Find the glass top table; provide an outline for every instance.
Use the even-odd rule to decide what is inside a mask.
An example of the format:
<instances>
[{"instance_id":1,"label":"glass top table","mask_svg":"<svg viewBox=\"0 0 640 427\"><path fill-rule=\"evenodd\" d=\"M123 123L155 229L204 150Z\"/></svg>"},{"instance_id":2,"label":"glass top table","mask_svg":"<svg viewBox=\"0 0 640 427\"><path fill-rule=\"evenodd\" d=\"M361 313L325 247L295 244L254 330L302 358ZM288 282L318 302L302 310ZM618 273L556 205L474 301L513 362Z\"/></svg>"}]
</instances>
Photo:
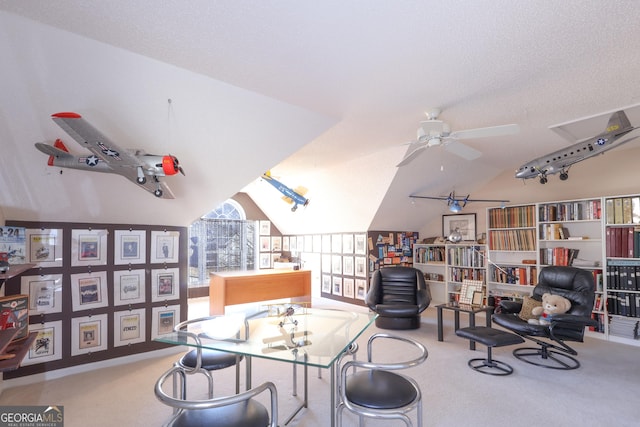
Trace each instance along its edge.
<instances>
[{"instance_id":1,"label":"glass top table","mask_svg":"<svg viewBox=\"0 0 640 427\"><path fill-rule=\"evenodd\" d=\"M255 357L277 361L304 365L304 402L285 423L286 425L303 407L307 407L308 390L307 385L307 366L331 369L331 426L335 424L336 390L335 363L359 336L370 326L377 316L373 313L362 313L328 309L319 309L282 305L252 314L232 314L196 319L186 322L182 329L159 336L156 341L177 345L182 345L217 350L245 356L247 367L246 389L251 388L251 358Z\"/></svg>"}]
</instances>

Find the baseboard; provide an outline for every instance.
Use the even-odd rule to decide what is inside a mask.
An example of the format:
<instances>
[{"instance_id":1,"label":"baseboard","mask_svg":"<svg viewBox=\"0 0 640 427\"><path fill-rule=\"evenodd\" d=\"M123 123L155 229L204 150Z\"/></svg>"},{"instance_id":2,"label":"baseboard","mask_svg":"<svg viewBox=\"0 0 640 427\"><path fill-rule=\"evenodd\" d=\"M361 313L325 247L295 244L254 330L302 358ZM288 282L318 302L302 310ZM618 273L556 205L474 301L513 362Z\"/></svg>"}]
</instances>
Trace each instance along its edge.
<instances>
[{"instance_id":1,"label":"baseboard","mask_svg":"<svg viewBox=\"0 0 640 427\"><path fill-rule=\"evenodd\" d=\"M0 398L5 389L42 382L55 379L96 370L97 369L112 367L136 362L152 358L157 358L185 352L184 346L172 346L167 348L110 359L56 370L36 374L7 380L0 380Z\"/></svg>"}]
</instances>

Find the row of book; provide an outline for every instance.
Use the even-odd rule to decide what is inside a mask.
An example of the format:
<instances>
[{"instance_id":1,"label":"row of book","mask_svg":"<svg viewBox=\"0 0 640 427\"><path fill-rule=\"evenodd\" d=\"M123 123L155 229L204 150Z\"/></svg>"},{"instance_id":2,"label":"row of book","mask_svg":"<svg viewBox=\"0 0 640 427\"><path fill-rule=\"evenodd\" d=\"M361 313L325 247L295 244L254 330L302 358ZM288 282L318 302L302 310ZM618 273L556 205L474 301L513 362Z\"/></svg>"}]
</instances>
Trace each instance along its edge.
<instances>
[{"instance_id":1,"label":"row of book","mask_svg":"<svg viewBox=\"0 0 640 427\"><path fill-rule=\"evenodd\" d=\"M607 288L611 290L617 290L640 291L640 265L609 265L607 269Z\"/></svg>"},{"instance_id":2,"label":"row of book","mask_svg":"<svg viewBox=\"0 0 640 427\"><path fill-rule=\"evenodd\" d=\"M537 267L534 265L524 267L502 266L491 265L490 272L490 278L491 282L520 285L528 285L535 286L538 280L537 273Z\"/></svg>"},{"instance_id":3,"label":"row of book","mask_svg":"<svg viewBox=\"0 0 640 427\"><path fill-rule=\"evenodd\" d=\"M448 264L453 265L471 267L484 267L485 263L486 253L484 246L459 246L457 247L449 247L447 255L448 257Z\"/></svg>"},{"instance_id":4,"label":"row of book","mask_svg":"<svg viewBox=\"0 0 640 427\"><path fill-rule=\"evenodd\" d=\"M445 248L442 246L434 246L432 247L422 247L414 248L414 252L415 262L423 264L434 262L445 262Z\"/></svg>"},{"instance_id":5,"label":"row of book","mask_svg":"<svg viewBox=\"0 0 640 427\"><path fill-rule=\"evenodd\" d=\"M514 229L512 230L489 230L489 246L491 250L502 250L525 251L535 251L536 243L535 229Z\"/></svg>"},{"instance_id":6,"label":"row of book","mask_svg":"<svg viewBox=\"0 0 640 427\"><path fill-rule=\"evenodd\" d=\"M606 199L606 220L607 224L640 224L640 197L637 196L633 197L623 197L610 199Z\"/></svg>"},{"instance_id":7,"label":"row of book","mask_svg":"<svg viewBox=\"0 0 640 427\"><path fill-rule=\"evenodd\" d=\"M588 329L591 331L603 333L605 332L605 318L604 314L593 313L591 316L592 319L597 321L597 325L593 326L589 326Z\"/></svg>"},{"instance_id":8,"label":"row of book","mask_svg":"<svg viewBox=\"0 0 640 427\"><path fill-rule=\"evenodd\" d=\"M544 222L551 221L567 221L590 220L596 220L601 218L601 200L589 200L587 201L564 202L558 203L541 205L539 208L539 220Z\"/></svg>"},{"instance_id":9,"label":"row of book","mask_svg":"<svg viewBox=\"0 0 640 427\"><path fill-rule=\"evenodd\" d=\"M607 295L607 306L608 314L615 315L640 318L640 294L628 292L617 292Z\"/></svg>"},{"instance_id":10,"label":"row of book","mask_svg":"<svg viewBox=\"0 0 640 427\"><path fill-rule=\"evenodd\" d=\"M483 281L485 280L485 269L471 268L449 267L449 277L451 281L461 282L465 279Z\"/></svg>"},{"instance_id":11,"label":"row of book","mask_svg":"<svg viewBox=\"0 0 640 427\"><path fill-rule=\"evenodd\" d=\"M606 257L616 257L635 258L640 257L640 226L625 226L621 227L606 227L605 237L606 239Z\"/></svg>"},{"instance_id":12,"label":"row of book","mask_svg":"<svg viewBox=\"0 0 640 427\"><path fill-rule=\"evenodd\" d=\"M639 320L632 318L612 317L609 326L609 334L625 338L636 339L640 338L639 329Z\"/></svg>"},{"instance_id":13,"label":"row of book","mask_svg":"<svg viewBox=\"0 0 640 427\"><path fill-rule=\"evenodd\" d=\"M562 247L556 247L552 248L540 248L540 263L545 265L571 266L579 253L579 249Z\"/></svg>"},{"instance_id":14,"label":"row of book","mask_svg":"<svg viewBox=\"0 0 640 427\"><path fill-rule=\"evenodd\" d=\"M489 228L503 228L526 227L535 227L535 205L529 205L527 206L511 207L492 209L488 212L489 220Z\"/></svg>"}]
</instances>

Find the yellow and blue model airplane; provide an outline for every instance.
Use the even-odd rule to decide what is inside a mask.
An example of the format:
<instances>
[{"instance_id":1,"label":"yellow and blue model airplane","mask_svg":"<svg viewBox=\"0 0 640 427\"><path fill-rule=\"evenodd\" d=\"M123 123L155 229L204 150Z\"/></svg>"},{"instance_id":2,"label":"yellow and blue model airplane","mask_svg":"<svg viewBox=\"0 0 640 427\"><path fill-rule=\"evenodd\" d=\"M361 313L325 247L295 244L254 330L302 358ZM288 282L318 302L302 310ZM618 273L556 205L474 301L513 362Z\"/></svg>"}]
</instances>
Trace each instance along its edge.
<instances>
[{"instance_id":1,"label":"yellow and blue model airplane","mask_svg":"<svg viewBox=\"0 0 640 427\"><path fill-rule=\"evenodd\" d=\"M310 200L304 197L304 196L308 190L303 187L298 187L294 190L272 177L270 171L268 171L262 175L262 178L274 187L283 194L282 199L288 203L293 205L291 209L292 213L296 211L298 207L298 205L307 206Z\"/></svg>"}]
</instances>

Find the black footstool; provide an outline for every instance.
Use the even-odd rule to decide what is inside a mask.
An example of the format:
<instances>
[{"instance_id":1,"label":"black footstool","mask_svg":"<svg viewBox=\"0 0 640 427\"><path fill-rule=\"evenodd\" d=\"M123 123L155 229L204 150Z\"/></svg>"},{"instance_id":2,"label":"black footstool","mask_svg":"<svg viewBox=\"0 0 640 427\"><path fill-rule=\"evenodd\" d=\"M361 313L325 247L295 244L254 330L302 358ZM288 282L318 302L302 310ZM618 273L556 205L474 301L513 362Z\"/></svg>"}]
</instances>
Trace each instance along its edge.
<instances>
[{"instance_id":1,"label":"black footstool","mask_svg":"<svg viewBox=\"0 0 640 427\"><path fill-rule=\"evenodd\" d=\"M458 336L478 342L487 346L487 359L477 358L469 360L468 365L473 369L484 374L495 375L510 375L513 371L511 366L503 362L492 359L492 348L522 343L524 339L517 335L493 328L480 326L461 328L455 332Z\"/></svg>"}]
</instances>

